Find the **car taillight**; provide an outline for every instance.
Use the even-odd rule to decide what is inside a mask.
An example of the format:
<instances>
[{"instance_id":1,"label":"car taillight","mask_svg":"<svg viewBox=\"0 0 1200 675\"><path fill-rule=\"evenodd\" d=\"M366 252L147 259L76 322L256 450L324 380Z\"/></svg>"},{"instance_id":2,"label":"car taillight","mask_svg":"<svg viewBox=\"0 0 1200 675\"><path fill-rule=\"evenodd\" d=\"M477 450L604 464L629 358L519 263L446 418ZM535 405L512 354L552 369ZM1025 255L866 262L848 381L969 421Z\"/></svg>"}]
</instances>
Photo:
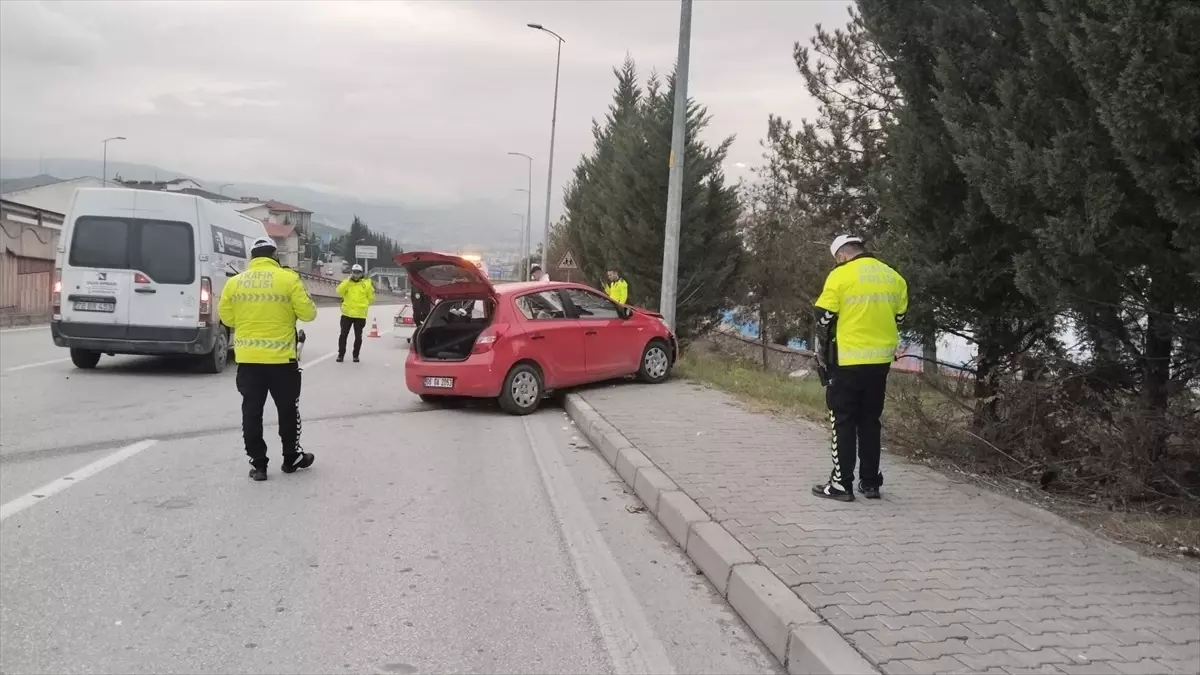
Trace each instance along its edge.
<instances>
[{"instance_id":1,"label":"car taillight","mask_svg":"<svg viewBox=\"0 0 1200 675\"><path fill-rule=\"evenodd\" d=\"M52 297L52 314L57 315L61 314L61 294L62 290L61 269L54 269Z\"/></svg>"},{"instance_id":2,"label":"car taillight","mask_svg":"<svg viewBox=\"0 0 1200 675\"><path fill-rule=\"evenodd\" d=\"M212 288L211 279L207 277L202 277L201 280L199 309L200 319L205 322L211 322L212 314Z\"/></svg>"},{"instance_id":3,"label":"car taillight","mask_svg":"<svg viewBox=\"0 0 1200 675\"><path fill-rule=\"evenodd\" d=\"M484 330L477 339L472 350L472 354L481 354L486 353L492 350L497 342L503 337L509 328L509 324L493 324Z\"/></svg>"}]
</instances>

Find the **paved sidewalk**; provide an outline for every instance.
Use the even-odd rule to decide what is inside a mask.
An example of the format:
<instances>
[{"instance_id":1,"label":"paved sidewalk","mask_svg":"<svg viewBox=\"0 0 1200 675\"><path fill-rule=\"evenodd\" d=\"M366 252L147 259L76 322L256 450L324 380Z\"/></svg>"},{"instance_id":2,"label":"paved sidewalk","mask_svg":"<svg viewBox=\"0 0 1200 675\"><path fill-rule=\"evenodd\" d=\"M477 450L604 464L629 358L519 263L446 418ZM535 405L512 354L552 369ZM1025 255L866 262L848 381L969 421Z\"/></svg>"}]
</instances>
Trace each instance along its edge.
<instances>
[{"instance_id":1,"label":"paved sidewalk","mask_svg":"<svg viewBox=\"0 0 1200 675\"><path fill-rule=\"evenodd\" d=\"M1200 673L1200 578L1170 563L1142 558L1040 510L979 489L885 454L883 500L844 504L811 497L810 486L828 477L831 468L826 433L820 426L750 412L722 393L679 381L656 386L623 384L580 392L583 398L631 441L682 489L884 673Z\"/></svg>"}]
</instances>

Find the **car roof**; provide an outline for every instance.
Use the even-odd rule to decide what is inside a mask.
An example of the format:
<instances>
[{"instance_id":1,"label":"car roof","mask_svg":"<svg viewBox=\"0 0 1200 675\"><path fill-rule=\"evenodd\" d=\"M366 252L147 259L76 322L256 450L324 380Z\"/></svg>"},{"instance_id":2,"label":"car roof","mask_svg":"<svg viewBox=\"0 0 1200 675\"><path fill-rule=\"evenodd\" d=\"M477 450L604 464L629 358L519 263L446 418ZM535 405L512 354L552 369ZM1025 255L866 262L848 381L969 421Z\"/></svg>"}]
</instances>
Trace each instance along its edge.
<instances>
[{"instance_id":1,"label":"car roof","mask_svg":"<svg viewBox=\"0 0 1200 675\"><path fill-rule=\"evenodd\" d=\"M528 282L497 283L493 285L497 296L506 296L519 295L534 290L552 290L566 288L574 288L596 292L596 290L583 284L572 282L543 282L532 281Z\"/></svg>"}]
</instances>

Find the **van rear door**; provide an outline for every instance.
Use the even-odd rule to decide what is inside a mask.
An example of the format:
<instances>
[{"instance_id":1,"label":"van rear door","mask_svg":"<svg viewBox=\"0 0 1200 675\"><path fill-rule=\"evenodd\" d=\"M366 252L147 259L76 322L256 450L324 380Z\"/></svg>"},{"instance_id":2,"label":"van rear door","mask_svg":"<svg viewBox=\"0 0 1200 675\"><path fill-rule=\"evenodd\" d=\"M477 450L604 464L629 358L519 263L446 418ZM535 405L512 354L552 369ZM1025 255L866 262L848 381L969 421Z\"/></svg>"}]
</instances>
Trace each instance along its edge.
<instances>
[{"instance_id":1,"label":"van rear door","mask_svg":"<svg viewBox=\"0 0 1200 675\"><path fill-rule=\"evenodd\" d=\"M200 284L196 274L196 237L194 225L186 222L150 219L136 219L137 235L132 241L133 281L129 312L130 338L135 340L176 341L189 342L196 339L199 315Z\"/></svg>"},{"instance_id":2,"label":"van rear door","mask_svg":"<svg viewBox=\"0 0 1200 675\"><path fill-rule=\"evenodd\" d=\"M63 299L61 309L64 322L94 324L105 327L91 337L124 338L128 324L133 278L129 257L131 239L134 233L130 223L123 219L83 216L75 221L61 278Z\"/></svg>"},{"instance_id":3,"label":"van rear door","mask_svg":"<svg viewBox=\"0 0 1200 675\"><path fill-rule=\"evenodd\" d=\"M113 324L113 329L93 336L133 340L189 342L195 340L198 331L200 284L196 274L196 231L193 224L177 221L117 216L81 216L76 220L66 267L63 272L63 288L66 295L63 311L65 321L98 324Z\"/></svg>"}]
</instances>

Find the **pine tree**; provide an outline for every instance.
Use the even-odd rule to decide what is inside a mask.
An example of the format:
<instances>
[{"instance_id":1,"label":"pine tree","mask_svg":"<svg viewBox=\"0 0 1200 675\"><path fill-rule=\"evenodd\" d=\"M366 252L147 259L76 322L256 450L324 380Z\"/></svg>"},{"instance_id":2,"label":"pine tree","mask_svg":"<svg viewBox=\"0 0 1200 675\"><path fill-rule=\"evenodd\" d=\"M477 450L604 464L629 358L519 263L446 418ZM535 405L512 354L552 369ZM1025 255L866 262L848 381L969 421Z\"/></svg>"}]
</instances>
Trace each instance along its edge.
<instances>
[{"instance_id":1,"label":"pine tree","mask_svg":"<svg viewBox=\"0 0 1200 675\"><path fill-rule=\"evenodd\" d=\"M941 332L959 335L977 344L974 427L981 430L993 413L995 393L1004 370L1051 332L1043 306L1019 290L1014 260L1036 247L1034 241L1021 229L1007 226L992 212L979 190L969 182L955 160L957 151L935 99L937 58L950 45L974 45L987 39L958 21L945 3L890 0L858 0L864 23L884 53L893 55L889 66L902 97L888 130L888 160L878 175L881 208L888 227L888 249L908 281L914 302L910 309L911 321L921 334ZM972 85L986 89L996 68L980 57L971 61Z\"/></svg>"},{"instance_id":2,"label":"pine tree","mask_svg":"<svg viewBox=\"0 0 1200 675\"><path fill-rule=\"evenodd\" d=\"M659 300L669 171L674 81L650 77L644 92L637 87L636 69L631 59L617 73L618 85L605 127L596 126L596 143L591 155L581 161L566 196L568 237L589 279L600 279L607 268L616 267L630 284L630 303L656 308ZM733 296L742 259L742 247L736 230L740 209L735 187L726 185L722 168L732 137L712 149L698 138L710 120L706 109L689 102L687 120L687 146L684 173L683 211L681 216L677 314L677 331L687 338L715 324Z\"/></svg>"}]
</instances>

